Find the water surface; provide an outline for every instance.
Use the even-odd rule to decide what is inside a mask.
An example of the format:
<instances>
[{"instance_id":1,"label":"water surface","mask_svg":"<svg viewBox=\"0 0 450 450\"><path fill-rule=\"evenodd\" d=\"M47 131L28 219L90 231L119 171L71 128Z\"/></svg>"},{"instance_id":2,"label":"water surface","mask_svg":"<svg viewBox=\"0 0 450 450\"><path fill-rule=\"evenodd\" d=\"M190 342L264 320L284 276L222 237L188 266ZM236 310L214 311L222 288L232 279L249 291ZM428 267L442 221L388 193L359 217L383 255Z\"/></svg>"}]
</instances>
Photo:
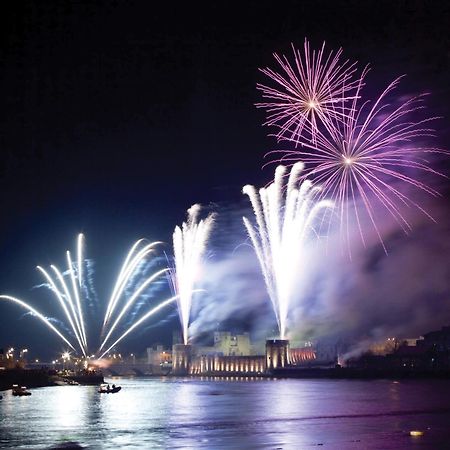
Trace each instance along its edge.
<instances>
[{"instance_id":1,"label":"water surface","mask_svg":"<svg viewBox=\"0 0 450 450\"><path fill-rule=\"evenodd\" d=\"M12 397L11 391L3 392L3 398L0 402L0 448L44 449L63 442L73 441L91 449L143 448L198 449L305 449L315 448L342 449L450 449L450 381L421 381L291 380L202 379L116 378L107 380L123 386L122 391L116 394L98 394L96 386L66 386L33 389L30 397ZM415 429L425 431L424 436L413 438L408 432Z\"/></svg>"}]
</instances>

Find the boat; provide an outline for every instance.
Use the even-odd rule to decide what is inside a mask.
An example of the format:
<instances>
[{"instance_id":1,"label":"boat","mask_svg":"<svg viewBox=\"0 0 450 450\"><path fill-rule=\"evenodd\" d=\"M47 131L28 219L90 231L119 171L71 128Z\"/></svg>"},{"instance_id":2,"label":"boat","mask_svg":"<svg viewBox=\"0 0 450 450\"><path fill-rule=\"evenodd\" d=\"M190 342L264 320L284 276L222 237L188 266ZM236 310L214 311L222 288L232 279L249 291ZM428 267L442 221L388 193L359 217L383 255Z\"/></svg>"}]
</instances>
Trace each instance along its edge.
<instances>
[{"instance_id":1,"label":"boat","mask_svg":"<svg viewBox=\"0 0 450 450\"><path fill-rule=\"evenodd\" d=\"M78 387L79 383L71 379L63 378L62 379L58 379L54 381L55 384L59 386L76 385L77 385Z\"/></svg>"},{"instance_id":2,"label":"boat","mask_svg":"<svg viewBox=\"0 0 450 450\"><path fill-rule=\"evenodd\" d=\"M15 396L30 396L31 394L32 393L26 390L28 389L24 386L20 386L16 384L12 386L12 395Z\"/></svg>"},{"instance_id":3,"label":"boat","mask_svg":"<svg viewBox=\"0 0 450 450\"><path fill-rule=\"evenodd\" d=\"M98 392L101 393L116 393L120 391L121 390L121 386L117 386L113 385L112 386L111 388L109 384L101 384L99 389Z\"/></svg>"}]
</instances>

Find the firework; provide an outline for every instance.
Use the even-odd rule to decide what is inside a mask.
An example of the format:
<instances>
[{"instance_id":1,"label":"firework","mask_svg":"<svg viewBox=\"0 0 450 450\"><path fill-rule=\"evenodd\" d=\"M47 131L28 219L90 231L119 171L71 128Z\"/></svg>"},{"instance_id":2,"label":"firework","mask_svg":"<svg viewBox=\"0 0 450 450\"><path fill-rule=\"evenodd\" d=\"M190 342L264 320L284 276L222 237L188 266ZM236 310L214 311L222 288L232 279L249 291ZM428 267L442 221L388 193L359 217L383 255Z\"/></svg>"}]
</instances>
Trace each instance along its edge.
<instances>
[{"instance_id":1,"label":"firework","mask_svg":"<svg viewBox=\"0 0 450 450\"><path fill-rule=\"evenodd\" d=\"M129 282L132 275L136 269L145 259L149 255L154 252L156 246L162 243L160 242L154 242L144 245L144 239L140 239L132 246L122 266L116 281L110 300L108 304L103 323L103 328L105 328L113 313L123 293L125 288Z\"/></svg>"},{"instance_id":2,"label":"firework","mask_svg":"<svg viewBox=\"0 0 450 450\"><path fill-rule=\"evenodd\" d=\"M277 130L276 136L278 140L287 139L298 142L307 135L312 142L316 142L316 130L318 125L326 123L333 119L339 120L348 116L348 108L337 110L334 106L338 103L350 101L356 97L355 89L358 83L358 79L353 79L356 71L356 63L351 63L347 60L340 63L343 49L325 54L325 42L319 51L311 51L309 42L305 39L304 46L304 53L292 46L294 59L292 63L286 56L273 54L281 69L278 73L270 68L260 69L270 80L273 86L258 83L257 87L266 101L255 105L259 108L264 108L267 112L267 120L264 125L276 126Z\"/></svg>"},{"instance_id":3,"label":"firework","mask_svg":"<svg viewBox=\"0 0 450 450\"><path fill-rule=\"evenodd\" d=\"M320 188L315 186L308 180L300 182L303 163L296 163L291 169L285 194L283 192L283 178L286 173L286 167L278 166L275 172L275 180L266 188L259 189L259 194L253 186L248 185L243 188L243 192L249 196L256 220L256 227L244 216L244 223L255 250L278 323L280 338L284 339L286 335L288 314L290 305L296 291L296 281L305 262L304 257L304 250L306 242L313 229L314 221L322 209L331 206L331 202L324 200L316 202L314 200Z\"/></svg>"},{"instance_id":4,"label":"firework","mask_svg":"<svg viewBox=\"0 0 450 450\"><path fill-rule=\"evenodd\" d=\"M0 299L10 301L21 306L26 309L32 314L40 319L48 327L54 332L68 345L74 350L76 350L75 348L61 332L53 326L49 319L47 318L31 306L25 302L21 300L11 296L7 295L0 295Z\"/></svg>"},{"instance_id":5,"label":"firework","mask_svg":"<svg viewBox=\"0 0 450 450\"><path fill-rule=\"evenodd\" d=\"M129 299L123 307L121 311L118 315L116 319L109 329L99 349L99 353L101 351L112 334L120 321L129 309L136 301L143 292L159 277L165 273L169 269L162 269L153 274L143 282L135 292L131 295Z\"/></svg>"},{"instance_id":6,"label":"firework","mask_svg":"<svg viewBox=\"0 0 450 450\"><path fill-rule=\"evenodd\" d=\"M168 271L168 269L158 270L145 278L141 283L134 283L135 277L141 274L140 268L145 265L149 257L153 253L158 242L148 243L141 239L134 244L129 251L120 271L114 287L113 292L107 307L102 330L106 335L101 344L98 353L104 348L122 319L135 303L154 282ZM84 299L83 294L86 288L83 278L84 269L83 248L84 236L80 234L77 241L77 264L72 260L70 251L66 251L67 267L65 272L61 272L55 265L51 265L52 275L40 265L36 267L43 275L49 287L55 295L58 302L70 327L70 332L76 340L82 354L86 357L89 353L89 349L82 304ZM0 299L10 301L21 306L29 311L43 322L73 349L76 350L69 338L62 333L41 313L27 303L14 297L1 294ZM160 303L129 327L102 356L145 320L167 305L174 301L174 297ZM114 313L128 288L132 292L127 294L128 299L118 312L115 318Z\"/></svg>"},{"instance_id":7,"label":"firework","mask_svg":"<svg viewBox=\"0 0 450 450\"><path fill-rule=\"evenodd\" d=\"M153 308L141 317L135 322L117 339L100 355L99 359L103 358L109 351L130 333L143 322L155 314L168 305L174 302L179 297L176 295L163 301L159 304Z\"/></svg>"},{"instance_id":8,"label":"firework","mask_svg":"<svg viewBox=\"0 0 450 450\"><path fill-rule=\"evenodd\" d=\"M170 278L174 293L177 294L178 310L182 328L184 343L188 344L188 331L190 314L195 284L197 280L201 262L214 220L214 215L210 214L204 219L199 221L198 217L200 210L200 205L194 204L188 211L188 220L182 224L182 227L176 226L173 236L174 267L170 272Z\"/></svg>"},{"instance_id":9,"label":"firework","mask_svg":"<svg viewBox=\"0 0 450 450\"><path fill-rule=\"evenodd\" d=\"M397 86L401 77L391 82L373 103L361 100L363 84L367 71L364 71L356 87L355 96L349 109L346 102L334 103L332 107L339 119L331 119L324 126L318 127L308 123L307 128L314 128L315 143L305 138L295 149L281 151L282 157L275 160L290 165L300 160L305 162L306 169L303 177L308 177L323 186L318 198L329 198L336 203L341 227L349 244L351 238L349 231L352 222L356 223L363 243L365 243L363 228L367 218L376 232L381 243L386 251L376 219L380 207L397 221L406 232L412 227L402 213L403 206L413 206L428 215L419 204L406 195L404 187L412 186L435 196L439 193L414 175L421 172L443 175L432 169L426 157L433 153L449 153L434 147L421 146L421 141L435 134L429 123L434 117L417 120L410 118L425 107L423 103L425 94L412 97L392 105L388 103L387 97Z\"/></svg>"}]
</instances>

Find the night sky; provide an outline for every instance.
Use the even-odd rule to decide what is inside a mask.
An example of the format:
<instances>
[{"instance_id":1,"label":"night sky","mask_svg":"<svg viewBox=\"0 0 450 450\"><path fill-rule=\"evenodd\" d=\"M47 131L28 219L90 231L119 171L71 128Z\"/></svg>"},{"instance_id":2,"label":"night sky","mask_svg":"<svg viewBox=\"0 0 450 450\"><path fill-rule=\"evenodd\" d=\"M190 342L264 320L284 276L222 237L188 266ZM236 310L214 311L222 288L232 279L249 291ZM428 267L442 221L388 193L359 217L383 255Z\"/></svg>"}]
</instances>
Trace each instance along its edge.
<instances>
[{"instance_id":1,"label":"night sky","mask_svg":"<svg viewBox=\"0 0 450 450\"><path fill-rule=\"evenodd\" d=\"M257 67L274 66L272 52L289 52L291 42L300 47L307 36L316 48L325 40L329 49L343 47L345 57L373 67L372 81L379 89L400 74L409 74L401 89L406 92L429 91L432 95L427 101L430 114L446 117L437 124L439 145L450 149L449 43L450 7L445 1L311 1L210 2L207 6L170 2L13 2L2 6L0 67L2 108L0 132L0 211L0 291L23 298L44 309L54 302L49 292L31 289L42 281L35 269L36 264L63 264L65 250L73 247L78 232L86 233L87 255L96 263L95 286L100 299L109 296L113 277L130 244L140 237L169 242L174 226L184 220L186 208L197 201L219 211L244 202L240 189L247 183L262 185L271 180L272 168L262 169L264 154L276 145L261 125L265 114L253 106L261 99L255 85L264 79ZM32 347L35 354L50 354L63 348L55 335L15 305L0 304L0 348L9 344ZM123 346L141 351L150 343L160 340L169 343L171 330L177 326L175 316L170 323L138 333ZM440 186L446 200L449 185L445 183Z\"/></svg>"}]
</instances>

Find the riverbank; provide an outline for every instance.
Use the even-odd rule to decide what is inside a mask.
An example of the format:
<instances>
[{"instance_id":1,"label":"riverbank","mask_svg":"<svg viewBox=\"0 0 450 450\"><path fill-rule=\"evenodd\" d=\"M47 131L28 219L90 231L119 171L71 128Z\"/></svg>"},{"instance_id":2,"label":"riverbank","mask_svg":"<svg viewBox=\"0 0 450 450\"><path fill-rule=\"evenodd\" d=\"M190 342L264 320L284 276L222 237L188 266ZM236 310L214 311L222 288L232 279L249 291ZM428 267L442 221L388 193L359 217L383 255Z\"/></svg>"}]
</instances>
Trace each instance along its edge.
<instances>
[{"instance_id":1,"label":"riverbank","mask_svg":"<svg viewBox=\"0 0 450 450\"><path fill-rule=\"evenodd\" d=\"M64 378L74 380L80 384L91 385L98 385L104 383L103 375L97 372L92 374L88 373L81 373L62 377L58 375L56 371L43 368L41 369L22 369L16 368L14 369L8 369L0 372L0 391L11 389L12 385L16 384L30 388L51 386L55 386L57 381L61 381Z\"/></svg>"},{"instance_id":2,"label":"riverbank","mask_svg":"<svg viewBox=\"0 0 450 450\"><path fill-rule=\"evenodd\" d=\"M50 386L55 385L54 379L56 372L43 369L32 369L28 370L20 369L8 369L0 372L0 391L11 389L12 385L15 384L32 388Z\"/></svg>"}]
</instances>

